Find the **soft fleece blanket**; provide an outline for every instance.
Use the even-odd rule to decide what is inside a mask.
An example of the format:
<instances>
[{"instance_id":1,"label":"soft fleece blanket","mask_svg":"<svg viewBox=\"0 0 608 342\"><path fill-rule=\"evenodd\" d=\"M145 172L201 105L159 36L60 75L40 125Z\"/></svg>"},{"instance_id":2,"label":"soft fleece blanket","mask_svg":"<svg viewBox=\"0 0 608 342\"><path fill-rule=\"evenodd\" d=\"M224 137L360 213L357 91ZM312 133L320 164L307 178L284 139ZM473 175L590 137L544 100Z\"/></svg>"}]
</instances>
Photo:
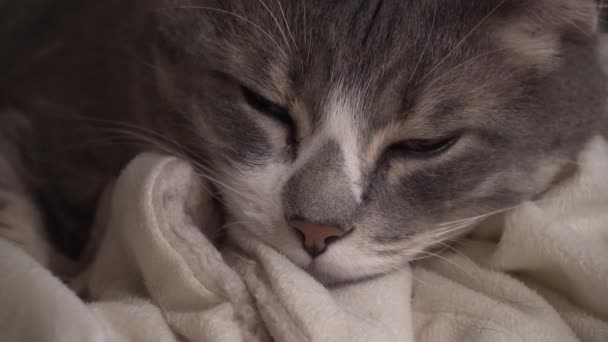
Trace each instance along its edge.
<instances>
[{"instance_id":1,"label":"soft fleece blanket","mask_svg":"<svg viewBox=\"0 0 608 342\"><path fill-rule=\"evenodd\" d=\"M282 256L251 237L243 235L229 247L218 250L210 240L215 236L216 219L206 187L188 164L177 159L153 154L142 155L132 162L106 194L96 222L101 238L92 255L92 263L73 285L81 296L52 275L29 256L7 241L0 240L0 341L317 341L445 341L464 342L487 341L585 341L608 341L608 144L598 136L579 157L577 173L558 184L538 201L529 203L481 225L476 232L441 255L383 277L336 288L325 288Z\"/></svg>"}]
</instances>

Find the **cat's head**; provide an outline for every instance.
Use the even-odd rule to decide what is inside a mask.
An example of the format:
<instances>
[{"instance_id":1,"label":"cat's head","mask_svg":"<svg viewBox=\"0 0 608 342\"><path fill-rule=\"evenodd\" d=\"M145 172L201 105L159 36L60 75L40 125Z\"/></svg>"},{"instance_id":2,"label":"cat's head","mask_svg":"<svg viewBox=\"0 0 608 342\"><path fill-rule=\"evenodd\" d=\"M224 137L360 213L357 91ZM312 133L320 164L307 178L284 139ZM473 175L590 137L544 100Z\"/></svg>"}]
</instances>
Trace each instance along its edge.
<instances>
[{"instance_id":1,"label":"cat's head","mask_svg":"<svg viewBox=\"0 0 608 342\"><path fill-rule=\"evenodd\" d=\"M230 233L245 229L318 277L329 282L349 280L387 272L420 255L429 246L454 236L485 215L514 206L541 193L565 164L572 161L593 130L603 108L603 89L606 85L595 56L596 3L591 0L383 0L193 0L167 1L156 11L162 38L158 86L188 124L176 138L205 164L204 171L215 184L234 223L226 226Z\"/></svg>"}]
</instances>

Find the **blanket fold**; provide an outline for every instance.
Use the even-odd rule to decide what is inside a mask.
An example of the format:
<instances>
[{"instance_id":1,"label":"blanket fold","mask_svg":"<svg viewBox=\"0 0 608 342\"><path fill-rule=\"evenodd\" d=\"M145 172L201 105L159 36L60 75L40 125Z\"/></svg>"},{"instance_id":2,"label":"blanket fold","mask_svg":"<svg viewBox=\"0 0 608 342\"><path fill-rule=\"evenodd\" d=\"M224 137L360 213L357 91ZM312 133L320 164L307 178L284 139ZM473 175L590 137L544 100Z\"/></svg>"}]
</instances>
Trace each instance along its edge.
<instances>
[{"instance_id":1,"label":"blanket fold","mask_svg":"<svg viewBox=\"0 0 608 342\"><path fill-rule=\"evenodd\" d=\"M410 277L407 269L377 280L336 289L328 290L277 252L244 233L237 249L228 248L220 252L207 237L215 235L217 223L213 218L213 202L205 190L206 186L186 162L149 153L136 159L117 181L108 202L103 221L108 230L86 280L87 295L95 301L90 306L120 335L130 341L149 341L149 331L162 330L163 341L177 341L182 338L188 341L268 341L272 339L290 341L330 340L339 341L369 341L392 340L411 333L409 322ZM375 289L390 290L388 295L375 294Z\"/></svg>"},{"instance_id":2,"label":"blanket fold","mask_svg":"<svg viewBox=\"0 0 608 342\"><path fill-rule=\"evenodd\" d=\"M538 201L526 203L501 217L490 220L476 229L476 233L454 246L457 251L450 251L439 258L424 263L414 270L414 307L418 340L423 341L608 341L608 183L608 148L605 141L597 137L579 157L577 173L548 192Z\"/></svg>"}]
</instances>

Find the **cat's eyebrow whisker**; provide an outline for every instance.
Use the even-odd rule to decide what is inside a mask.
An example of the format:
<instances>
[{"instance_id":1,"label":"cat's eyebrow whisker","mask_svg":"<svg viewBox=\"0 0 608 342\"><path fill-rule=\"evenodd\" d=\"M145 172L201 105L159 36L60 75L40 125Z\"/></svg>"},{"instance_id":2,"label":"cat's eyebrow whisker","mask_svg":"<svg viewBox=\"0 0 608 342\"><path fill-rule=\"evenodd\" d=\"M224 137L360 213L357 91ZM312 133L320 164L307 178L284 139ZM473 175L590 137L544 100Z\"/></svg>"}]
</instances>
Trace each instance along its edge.
<instances>
[{"instance_id":1,"label":"cat's eyebrow whisker","mask_svg":"<svg viewBox=\"0 0 608 342\"><path fill-rule=\"evenodd\" d=\"M453 73L459 69L464 67L470 63L478 59L497 53L508 50L508 48L498 48L500 49L496 49L489 51L485 52L470 58L467 60L463 62L458 64L447 71L442 75L440 77L434 78L432 80L432 85L438 83L445 78L450 76Z\"/></svg>"},{"instance_id":2,"label":"cat's eyebrow whisker","mask_svg":"<svg viewBox=\"0 0 608 342\"><path fill-rule=\"evenodd\" d=\"M407 84L411 84L411 83L414 78L416 73L422 62L423 58L426 54L431 41L433 36L431 33L429 33L426 42L418 60L411 74ZM437 17L437 11L438 11L437 7L434 8L434 12L433 21L431 26L434 30Z\"/></svg>"},{"instance_id":3,"label":"cat's eyebrow whisker","mask_svg":"<svg viewBox=\"0 0 608 342\"><path fill-rule=\"evenodd\" d=\"M173 7L164 7L156 8L156 10L186 9L204 10L213 11L219 13L230 15L243 21L251 25L256 29L265 35L269 40L275 44L281 53L285 56L287 56L286 52L280 44L266 31L261 27L253 22L249 19L243 16L236 13L225 10L218 8L211 7L205 6L177 6Z\"/></svg>"},{"instance_id":4,"label":"cat's eyebrow whisker","mask_svg":"<svg viewBox=\"0 0 608 342\"><path fill-rule=\"evenodd\" d=\"M291 29L288 21L286 17L286 14L281 4L281 0L276 0L276 1L278 5L285 24L285 26L290 37L293 43L296 50L298 49L296 40Z\"/></svg>"},{"instance_id":5,"label":"cat's eyebrow whisker","mask_svg":"<svg viewBox=\"0 0 608 342\"><path fill-rule=\"evenodd\" d=\"M285 31L279 22L277 18L271 10L263 0L257 0L266 10L269 14L275 23L278 29L289 49L291 50L291 46L288 39L286 33L285 35Z\"/></svg>"},{"instance_id":6,"label":"cat's eyebrow whisker","mask_svg":"<svg viewBox=\"0 0 608 342\"><path fill-rule=\"evenodd\" d=\"M501 7L505 4L506 0L502 0L496 7L489 12L486 16L481 19L479 23L472 28L472 30L459 41L450 52L445 55L430 71L421 78L421 82L425 80L429 76L436 70L453 54L467 41L469 37L473 35L481 25L497 11Z\"/></svg>"},{"instance_id":7,"label":"cat's eyebrow whisker","mask_svg":"<svg viewBox=\"0 0 608 342\"><path fill-rule=\"evenodd\" d=\"M306 8L306 0L302 0L303 6L303 15L304 35L303 33L304 41L304 47L305 45L307 51L305 52L307 53L306 64L310 64L311 51L312 43L312 33L313 31L311 30L309 35L308 28L307 20L308 20Z\"/></svg>"}]
</instances>

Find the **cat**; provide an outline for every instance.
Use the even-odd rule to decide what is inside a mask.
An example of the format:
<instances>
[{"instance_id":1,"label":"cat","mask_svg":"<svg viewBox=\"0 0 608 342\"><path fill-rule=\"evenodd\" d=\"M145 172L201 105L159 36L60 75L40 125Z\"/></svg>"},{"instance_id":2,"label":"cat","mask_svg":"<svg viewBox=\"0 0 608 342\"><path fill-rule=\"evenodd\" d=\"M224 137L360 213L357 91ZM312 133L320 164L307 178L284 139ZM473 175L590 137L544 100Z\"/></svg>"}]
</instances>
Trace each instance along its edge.
<instances>
[{"instance_id":1,"label":"cat","mask_svg":"<svg viewBox=\"0 0 608 342\"><path fill-rule=\"evenodd\" d=\"M14 54L13 65L9 79L0 85L3 105L27 117L33 138L21 140L32 179L21 180L45 212L50 241L68 255L79 256L99 193L137 152L158 149L189 159L214 186L218 206L224 213L227 238L245 229L327 284L352 281L390 272L423 255L429 248L459 236L478 221L541 195L572 161L596 131L605 107L606 80L597 57L598 6L595 0L195 0L84 2L55 21L57 33L40 44L45 47Z\"/></svg>"}]
</instances>

